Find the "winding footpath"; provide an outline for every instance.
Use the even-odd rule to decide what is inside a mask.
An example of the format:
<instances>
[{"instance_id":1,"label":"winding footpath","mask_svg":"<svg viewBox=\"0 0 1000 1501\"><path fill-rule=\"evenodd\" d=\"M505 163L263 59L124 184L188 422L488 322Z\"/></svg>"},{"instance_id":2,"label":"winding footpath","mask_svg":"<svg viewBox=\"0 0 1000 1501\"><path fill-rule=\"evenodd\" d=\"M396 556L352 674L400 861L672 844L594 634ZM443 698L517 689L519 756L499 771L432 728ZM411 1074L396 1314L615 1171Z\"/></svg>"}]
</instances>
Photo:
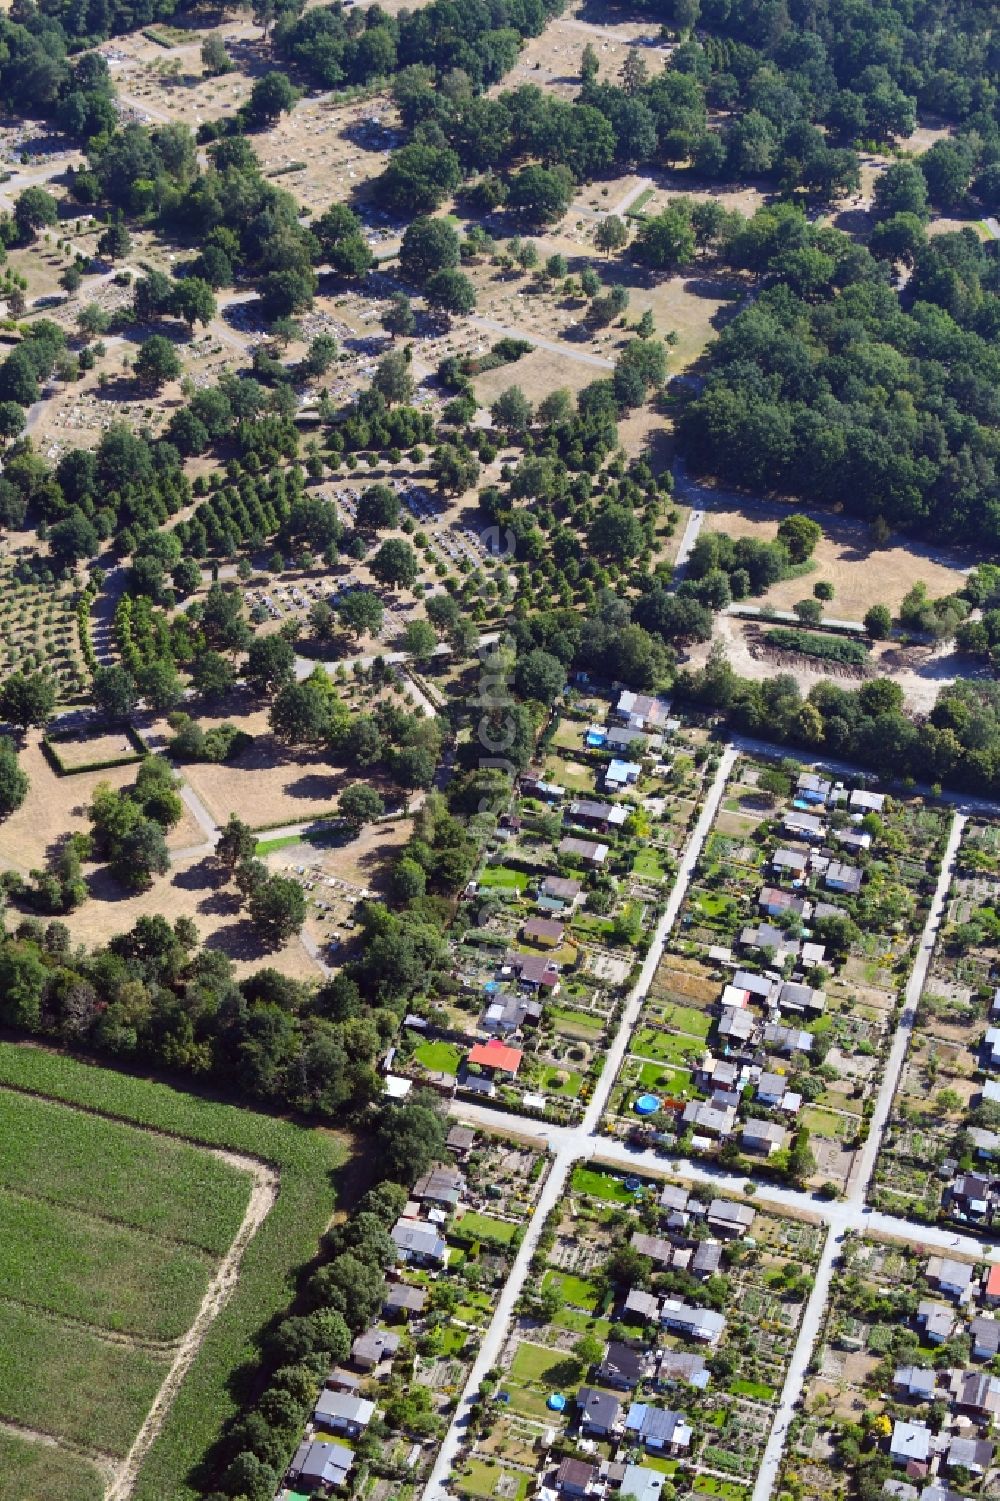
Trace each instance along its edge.
<instances>
[{"instance_id":1,"label":"winding footpath","mask_svg":"<svg viewBox=\"0 0 1000 1501\"><path fill-rule=\"evenodd\" d=\"M559 1202L573 1165L588 1160L622 1169L666 1175L738 1198L752 1187L755 1204L783 1213L792 1212L828 1229L753 1491L752 1501L768 1501L773 1494L788 1432L826 1312L833 1277L846 1235L862 1232L989 1261L1000 1261L1000 1249L934 1226L922 1226L867 1208L865 1199L905 1058L919 1002L945 911L957 854L969 812L997 808L973 799L957 799L928 913L905 992L900 1017L890 1046L866 1140L855 1159L844 1198L828 1202L780 1185L760 1184L709 1165L669 1160L654 1151L633 1150L618 1140L599 1136L601 1119L638 1018L739 754L788 754L766 743L735 738L725 749L688 842L638 980L630 995L584 1118L577 1126L552 1126L471 1102L452 1102L452 1114L463 1121L543 1144L553 1155L551 1168L423 1494L423 1501L452 1501L449 1483L469 1431L470 1412L488 1372L499 1363L546 1219Z\"/></svg>"}]
</instances>

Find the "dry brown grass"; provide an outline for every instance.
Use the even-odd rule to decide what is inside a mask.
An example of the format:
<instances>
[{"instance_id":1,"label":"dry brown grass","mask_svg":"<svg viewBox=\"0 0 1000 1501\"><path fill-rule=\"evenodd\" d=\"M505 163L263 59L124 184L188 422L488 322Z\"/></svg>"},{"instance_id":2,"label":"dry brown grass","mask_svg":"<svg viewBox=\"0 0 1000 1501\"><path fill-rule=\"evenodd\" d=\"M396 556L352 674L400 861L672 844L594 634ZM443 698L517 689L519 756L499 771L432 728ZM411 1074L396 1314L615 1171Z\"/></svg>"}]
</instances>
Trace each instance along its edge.
<instances>
[{"instance_id":1,"label":"dry brown grass","mask_svg":"<svg viewBox=\"0 0 1000 1501\"><path fill-rule=\"evenodd\" d=\"M28 737L20 757L21 765L30 778L30 789L23 806L0 823L0 866L23 871L41 867L60 839L69 833L86 831L91 827L85 811L97 785L104 782L117 789L133 784L138 773L135 765L59 777L42 752L38 733L34 732ZM204 835L186 807L180 821L167 835L168 847L176 851L204 842Z\"/></svg>"},{"instance_id":2,"label":"dry brown grass","mask_svg":"<svg viewBox=\"0 0 1000 1501\"><path fill-rule=\"evenodd\" d=\"M238 978L264 965L273 966L283 973L299 979L315 978L319 971L297 938L277 951L263 948L248 919L240 914L235 888L216 889L210 861L197 857L177 864L166 877L156 880L146 892L128 896L101 870L90 873L92 899L65 919L73 941L97 948L118 934L129 930L141 916L162 916L172 923L181 915L195 921L201 943L208 948L221 950L231 958Z\"/></svg>"},{"instance_id":3,"label":"dry brown grass","mask_svg":"<svg viewBox=\"0 0 1000 1501\"><path fill-rule=\"evenodd\" d=\"M894 612L916 581L923 581L934 598L963 587L966 565L957 557L912 541L893 540L892 545L881 549L871 549L865 525L845 516L827 515L822 520L823 534L812 557L817 567L806 576L780 581L760 599L750 601L786 610L812 592L813 585L821 579L834 584L834 600L824 606L825 613L835 618L861 620L872 603L885 603ZM754 502L752 514L745 510L713 508L705 515L705 530L735 537L753 537L765 541L774 539L778 523L791 507Z\"/></svg>"}]
</instances>

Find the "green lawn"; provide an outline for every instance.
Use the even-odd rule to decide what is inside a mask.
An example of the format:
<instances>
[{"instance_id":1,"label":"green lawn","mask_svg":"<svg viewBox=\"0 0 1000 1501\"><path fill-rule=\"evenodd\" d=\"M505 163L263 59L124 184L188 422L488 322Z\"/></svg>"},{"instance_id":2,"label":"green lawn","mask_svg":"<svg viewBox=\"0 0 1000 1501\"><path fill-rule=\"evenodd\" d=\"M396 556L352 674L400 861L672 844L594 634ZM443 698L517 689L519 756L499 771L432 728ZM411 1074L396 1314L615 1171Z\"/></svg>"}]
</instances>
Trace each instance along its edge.
<instances>
[{"instance_id":1,"label":"green lawn","mask_svg":"<svg viewBox=\"0 0 1000 1501\"><path fill-rule=\"evenodd\" d=\"M600 1036L604 1029L602 1021L597 1017L590 1014L565 1008L550 1006L545 1014L553 1020L556 1030L566 1036L572 1037L581 1036L588 1041Z\"/></svg>"},{"instance_id":2,"label":"green lawn","mask_svg":"<svg viewBox=\"0 0 1000 1501\"><path fill-rule=\"evenodd\" d=\"M504 1245L509 1244L517 1232L519 1227L512 1223L475 1212L468 1212L461 1217L452 1228L450 1233L465 1241L474 1240L489 1241Z\"/></svg>"},{"instance_id":3,"label":"green lawn","mask_svg":"<svg viewBox=\"0 0 1000 1501\"><path fill-rule=\"evenodd\" d=\"M429 1071L456 1075L458 1071L463 1055L462 1051L456 1044L441 1040L421 1042L414 1050L413 1058Z\"/></svg>"},{"instance_id":4,"label":"green lawn","mask_svg":"<svg viewBox=\"0 0 1000 1501\"><path fill-rule=\"evenodd\" d=\"M568 1305L589 1312L596 1311L599 1299L596 1287L590 1280L550 1268L544 1274L542 1286L556 1285Z\"/></svg>"},{"instance_id":5,"label":"green lawn","mask_svg":"<svg viewBox=\"0 0 1000 1501\"><path fill-rule=\"evenodd\" d=\"M583 1082L583 1076L577 1072L567 1071L556 1065L550 1065L543 1068L539 1082L539 1087L543 1092L567 1098L574 1098L579 1095Z\"/></svg>"},{"instance_id":6,"label":"green lawn","mask_svg":"<svg viewBox=\"0 0 1000 1501\"><path fill-rule=\"evenodd\" d=\"M479 886L483 889L503 889L523 892L527 887L529 878L526 872L509 868L502 865L485 867L478 879Z\"/></svg>"},{"instance_id":7,"label":"green lawn","mask_svg":"<svg viewBox=\"0 0 1000 1501\"><path fill-rule=\"evenodd\" d=\"M691 1071L685 1068L666 1066L649 1062L641 1064L635 1081L638 1086L676 1096L683 1094L691 1095L699 1093L692 1086Z\"/></svg>"},{"instance_id":8,"label":"green lawn","mask_svg":"<svg viewBox=\"0 0 1000 1501\"><path fill-rule=\"evenodd\" d=\"M704 1045L698 1038L674 1033L666 1034L644 1028L633 1042L631 1051L646 1058L651 1058L673 1065L690 1066L690 1058L700 1058L704 1051Z\"/></svg>"},{"instance_id":9,"label":"green lawn","mask_svg":"<svg viewBox=\"0 0 1000 1501\"><path fill-rule=\"evenodd\" d=\"M735 1482L722 1480L712 1476L699 1475L694 1480L693 1489L695 1493L720 1497L724 1501L745 1501L749 1493L748 1488Z\"/></svg>"},{"instance_id":10,"label":"green lawn","mask_svg":"<svg viewBox=\"0 0 1000 1501\"><path fill-rule=\"evenodd\" d=\"M663 1025L699 1039L706 1039L712 1026L712 1017L708 1012L697 1008L669 1002L663 1010Z\"/></svg>"},{"instance_id":11,"label":"green lawn","mask_svg":"<svg viewBox=\"0 0 1000 1501\"><path fill-rule=\"evenodd\" d=\"M736 1395L743 1395L770 1403L774 1398L776 1394L774 1389L764 1384L745 1380L737 1380L730 1384L729 1391Z\"/></svg>"},{"instance_id":12,"label":"green lawn","mask_svg":"<svg viewBox=\"0 0 1000 1501\"><path fill-rule=\"evenodd\" d=\"M698 891L694 897L694 904L707 918L716 918L729 911L735 909L736 905L733 899L727 896L703 891Z\"/></svg>"},{"instance_id":13,"label":"green lawn","mask_svg":"<svg viewBox=\"0 0 1000 1501\"><path fill-rule=\"evenodd\" d=\"M646 848L637 852L632 867L632 873L638 876L656 880L661 879L665 873L659 853L656 849Z\"/></svg>"},{"instance_id":14,"label":"green lawn","mask_svg":"<svg viewBox=\"0 0 1000 1501\"><path fill-rule=\"evenodd\" d=\"M625 1187L623 1178L579 1165L574 1168L572 1179L572 1192L585 1194L613 1203L634 1203L634 1194Z\"/></svg>"},{"instance_id":15,"label":"green lawn","mask_svg":"<svg viewBox=\"0 0 1000 1501\"><path fill-rule=\"evenodd\" d=\"M841 1116L831 1111L813 1106L804 1107L798 1117L798 1123L805 1126L814 1134L825 1137L840 1140L853 1137L857 1131L861 1120L856 1116Z\"/></svg>"},{"instance_id":16,"label":"green lawn","mask_svg":"<svg viewBox=\"0 0 1000 1501\"><path fill-rule=\"evenodd\" d=\"M559 1378L565 1379L569 1365L578 1364L571 1355L568 1361L566 1352L522 1341L518 1346L510 1370L511 1380L517 1384L540 1386L553 1390L561 1389Z\"/></svg>"},{"instance_id":17,"label":"green lawn","mask_svg":"<svg viewBox=\"0 0 1000 1501\"><path fill-rule=\"evenodd\" d=\"M494 1463L473 1458L466 1463L455 1485L460 1494L492 1501L493 1497L500 1501L522 1501L527 1495L529 1484L529 1476Z\"/></svg>"}]
</instances>

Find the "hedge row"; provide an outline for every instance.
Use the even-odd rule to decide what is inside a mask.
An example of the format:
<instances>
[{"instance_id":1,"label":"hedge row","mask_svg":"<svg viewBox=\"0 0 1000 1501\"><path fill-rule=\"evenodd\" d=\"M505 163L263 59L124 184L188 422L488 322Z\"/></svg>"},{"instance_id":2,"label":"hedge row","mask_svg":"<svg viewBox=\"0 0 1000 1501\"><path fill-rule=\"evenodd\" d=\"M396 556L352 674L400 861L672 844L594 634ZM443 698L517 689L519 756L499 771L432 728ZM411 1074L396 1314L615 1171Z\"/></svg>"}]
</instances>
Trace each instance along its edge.
<instances>
[{"instance_id":1,"label":"hedge row","mask_svg":"<svg viewBox=\"0 0 1000 1501\"><path fill-rule=\"evenodd\" d=\"M79 742L80 736L72 732L61 734L44 735L41 742L43 751L58 776L68 776L132 765L144 759L148 752L142 740L129 724L125 724L120 728L134 748L133 754L71 766L66 765L58 753L57 744Z\"/></svg>"},{"instance_id":2,"label":"hedge row","mask_svg":"<svg viewBox=\"0 0 1000 1501\"><path fill-rule=\"evenodd\" d=\"M798 653L821 660L854 666L863 666L868 658L871 649L866 643L834 636L826 636L803 630L788 628L776 628L765 632L763 638L765 644L780 650Z\"/></svg>"}]
</instances>

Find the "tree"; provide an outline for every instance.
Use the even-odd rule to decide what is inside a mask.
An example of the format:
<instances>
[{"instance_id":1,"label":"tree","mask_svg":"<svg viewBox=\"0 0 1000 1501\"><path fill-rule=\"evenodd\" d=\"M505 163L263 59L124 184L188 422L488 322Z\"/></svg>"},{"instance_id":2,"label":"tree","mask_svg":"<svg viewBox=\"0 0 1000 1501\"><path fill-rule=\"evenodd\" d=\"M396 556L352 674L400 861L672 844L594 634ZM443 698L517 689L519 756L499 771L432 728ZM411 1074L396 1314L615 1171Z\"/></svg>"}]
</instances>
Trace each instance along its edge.
<instances>
[{"instance_id":1,"label":"tree","mask_svg":"<svg viewBox=\"0 0 1000 1501\"><path fill-rule=\"evenodd\" d=\"M231 690L235 682L235 672L229 661L218 652L207 650L197 656L191 666L191 683L196 692L206 700L222 696Z\"/></svg>"},{"instance_id":2,"label":"tree","mask_svg":"<svg viewBox=\"0 0 1000 1501\"><path fill-rule=\"evenodd\" d=\"M19 236L23 242L29 242L33 240L37 231L41 228L54 225L58 218L58 207L55 199L42 188L34 186L24 189L16 198L14 206L14 219Z\"/></svg>"},{"instance_id":3,"label":"tree","mask_svg":"<svg viewBox=\"0 0 1000 1501\"><path fill-rule=\"evenodd\" d=\"M183 320L192 330L197 321L206 327L213 321L217 312L217 304L213 290L207 281L199 277L191 276L177 280L171 292L169 302L170 311Z\"/></svg>"},{"instance_id":4,"label":"tree","mask_svg":"<svg viewBox=\"0 0 1000 1501\"><path fill-rule=\"evenodd\" d=\"M92 695L99 710L112 722L121 722L127 719L138 701L138 690L135 681L125 669L118 665L97 668L93 678Z\"/></svg>"},{"instance_id":5,"label":"tree","mask_svg":"<svg viewBox=\"0 0 1000 1501\"><path fill-rule=\"evenodd\" d=\"M89 303L80 310L77 316L77 328L85 340L97 337L106 332L110 325L110 318L97 303Z\"/></svg>"},{"instance_id":6,"label":"tree","mask_svg":"<svg viewBox=\"0 0 1000 1501\"><path fill-rule=\"evenodd\" d=\"M422 216L412 221L404 233L399 254L400 271L404 278L422 287L435 271L457 267L460 259L460 241L457 231L445 220Z\"/></svg>"},{"instance_id":7,"label":"tree","mask_svg":"<svg viewBox=\"0 0 1000 1501\"><path fill-rule=\"evenodd\" d=\"M312 227L321 244L322 252L333 271L344 277L361 277L375 265L375 258L366 240L362 223L347 205L339 203L331 206L325 214L315 221Z\"/></svg>"},{"instance_id":8,"label":"tree","mask_svg":"<svg viewBox=\"0 0 1000 1501\"><path fill-rule=\"evenodd\" d=\"M342 792L338 801L338 811L340 816L351 830L357 835L365 824L381 817L385 810L383 799L375 789L363 783L356 782L351 784Z\"/></svg>"},{"instance_id":9,"label":"tree","mask_svg":"<svg viewBox=\"0 0 1000 1501\"><path fill-rule=\"evenodd\" d=\"M213 32L203 40L201 50L201 58L204 69L209 76L219 76L231 72L234 66L221 36Z\"/></svg>"},{"instance_id":10,"label":"tree","mask_svg":"<svg viewBox=\"0 0 1000 1501\"><path fill-rule=\"evenodd\" d=\"M305 896L299 883L292 878L270 875L251 892L248 903L249 913L254 926L267 941L276 946L285 942L303 927L306 915Z\"/></svg>"},{"instance_id":11,"label":"tree","mask_svg":"<svg viewBox=\"0 0 1000 1501\"><path fill-rule=\"evenodd\" d=\"M55 708L57 694L55 683L45 671L28 672L16 671L0 686L0 716L21 729L46 723Z\"/></svg>"},{"instance_id":12,"label":"tree","mask_svg":"<svg viewBox=\"0 0 1000 1501\"><path fill-rule=\"evenodd\" d=\"M162 825L153 818L138 816L112 847L109 863L110 870L122 884L134 889L143 889L149 885L154 875L164 875L170 869L170 859Z\"/></svg>"},{"instance_id":13,"label":"tree","mask_svg":"<svg viewBox=\"0 0 1000 1501\"><path fill-rule=\"evenodd\" d=\"M641 404L650 389L657 389L664 384L667 374L667 355L665 345L660 341L649 338L637 338L629 342L622 350L616 363L614 375L614 391L619 403L627 409Z\"/></svg>"},{"instance_id":14,"label":"tree","mask_svg":"<svg viewBox=\"0 0 1000 1501\"><path fill-rule=\"evenodd\" d=\"M493 422L496 427L511 435L522 434L527 431L531 424L533 415L532 405L520 387L516 385L508 388L497 396L490 409Z\"/></svg>"},{"instance_id":15,"label":"tree","mask_svg":"<svg viewBox=\"0 0 1000 1501\"><path fill-rule=\"evenodd\" d=\"M412 335L416 327L416 318L409 300L403 292L396 292L391 295L388 305L381 318L382 327L394 338Z\"/></svg>"},{"instance_id":16,"label":"tree","mask_svg":"<svg viewBox=\"0 0 1000 1501\"><path fill-rule=\"evenodd\" d=\"M381 393L388 405L405 404L411 401L415 388L415 384L412 372L412 364L408 350L393 350L383 356L376 368L372 381L372 387Z\"/></svg>"},{"instance_id":17,"label":"tree","mask_svg":"<svg viewBox=\"0 0 1000 1501\"><path fill-rule=\"evenodd\" d=\"M393 152L386 168L374 185L376 196L390 211L402 215L427 214L438 208L448 194L453 193L461 181L461 165L457 153L450 148L431 146L413 142Z\"/></svg>"},{"instance_id":18,"label":"tree","mask_svg":"<svg viewBox=\"0 0 1000 1501\"><path fill-rule=\"evenodd\" d=\"M215 857L231 878L238 865L253 858L258 838L251 828L239 818L237 814L231 813L227 822L221 830L215 849Z\"/></svg>"},{"instance_id":19,"label":"tree","mask_svg":"<svg viewBox=\"0 0 1000 1501\"><path fill-rule=\"evenodd\" d=\"M143 341L135 360L134 371L139 384L148 389L158 391L166 384L180 377L182 370L181 362L173 345L165 336L156 334Z\"/></svg>"},{"instance_id":20,"label":"tree","mask_svg":"<svg viewBox=\"0 0 1000 1501\"><path fill-rule=\"evenodd\" d=\"M392 538L384 542L369 563L370 572L378 581L391 588L402 587L411 588L420 573L417 558L409 543L401 539Z\"/></svg>"},{"instance_id":21,"label":"tree","mask_svg":"<svg viewBox=\"0 0 1000 1501\"><path fill-rule=\"evenodd\" d=\"M375 1131L379 1162L387 1177L411 1185L436 1161L440 1160L444 1152L445 1128L435 1100L421 1093L401 1104L383 1109Z\"/></svg>"},{"instance_id":22,"label":"tree","mask_svg":"<svg viewBox=\"0 0 1000 1501\"><path fill-rule=\"evenodd\" d=\"M881 216L886 217L901 213L912 214L925 221L928 216L928 199L926 179L918 163L911 161L892 162L876 179L873 192L875 208Z\"/></svg>"},{"instance_id":23,"label":"tree","mask_svg":"<svg viewBox=\"0 0 1000 1501\"><path fill-rule=\"evenodd\" d=\"M280 633L264 637L258 636L251 641L246 662L243 669L243 676L253 690L260 694L274 691L292 680L295 666L295 654L292 646Z\"/></svg>"},{"instance_id":24,"label":"tree","mask_svg":"<svg viewBox=\"0 0 1000 1501\"><path fill-rule=\"evenodd\" d=\"M518 660L515 672L515 685L518 693L524 698L534 700L550 706L566 684L566 668L560 660L550 653L540 649L534 649Z\"/></svg>"},{"instance_id":25,"label":"tree","mask_svg":"<svg viewBox=\"0 0 1000 1501\"><path fill-rule=\"evenodd\" d=\"M572 200L575 185L572 174L565 166L546 167L531 165L515 174L511 182L508 205L529 222L541 226L555 223L564 216Z\"/></svg>"},{"instance_id":26,"label":"tree","mask_svg":"<svg viewBox=\"0 0 1000 1501\"><path fill-rule=\"evenodd\" d=\"M342 596L334 606L343 625L358 640L367 632L375 637L381 629L384 615L384 606L378 596L369 589L353 589Z\"/></svg>"},{"instance_id":27,"label":"tree","mask_svg":"<svg viewBox=\"0 0 1000 1501\"><path fill-rule=\"evenodd\" d=\"M356 523L359 529L370 531L393 528L398 524L400 513L400 502L394 490L388 486L380 484L368 487L362 493L357 504Z\"/></svg>"},{"instance_id":28,"label":"tree","mask_svg":"<svg viewBox=\"0 0 1000 1501\"><path fill-rule=\"evenodd\" d=\"M18 763L16 749L9 739L3 737L0 741L0 817L5 817L22 805L29 788L29 779Z\"/></svg>"},{"instance_id":29,"label":"tree","mask_svg":"<svg viewBox=\"0 0 1000 1501\"><path fill-rule=\"evenodd\" d=\"M279 690L272 705L269 720L270 727L277 738L292 744L322 744L327 741L339 741L346 728L347 712L340 700L334 695L328 678L320 669L302 682L288 681Z\"/></svg>"},{"instance_id":30,"label":"tree","mask_svg":"<svg viewBox=\"0 0 1000 1501\"><path fill-rule=\"evenodd\" d=\"M647 78L647 66L644 58L636 47L630 47L620 71L621 86L624 93L629 96L637 95L645 85Z\"/></svg>"},{"instance_id":31,"label":"tree","mask_svg":"<svg viewBox=\"0 0 1000 1501\"><path fill-rule=\"evenodd\" d=\"M120 219L116 219L107 226L98 239L97 246L98 253L112 263L125 258L132 249L131 237L125 225Z\"/></svg>"},{"instance_id":32,"label":"tree","mask_svg":"<svg viewBox=\"0 0 1000 1501\"><path fill-rule=\"evenodd\" d=\"M453 443L443 443L436 446L431 458L430 470L441 491L446 494L460 494L474 485L480 473L480 465L473 452L463 444Z\"/></svg>"},{"instance_id":33,"label":"tree","mask_svg":"<svg viewBox=\"0 0 1000 1501\"><path fill-rule=\"evenodd\" d=\"M23 409L18 403L11 401L0 401L0 442L5 443L19 437L25 427L25 414Z\"/></svg>"},{"instance_id":34,"label":"tree","mask_svg":"<svg viewBox=\"0 0 1000 1501\"><path fill-rule=\"evenodd\" d=\"M662 213L646 220L641 226L633 248L634 256L653 269L672 272L691 263L695 257L696 241L690 212L683 200L673 200Z\"/></svg>"},{"instance_id":35,"label":"tree","mask_svg":"<svg viewBox=\"0 0 1000 1501\"><path fill-rule=\"evenodd\" d=\"M886 639L890 635L892 627L892 617L888 606L879 603L870 607L864 616L863 622L866 630L873 639L877 640Z\"/></svg>"},{"instance_id":36,"label":"tree","mask_svg":"<svg viewBox=\"0 0 1000 1501\"><path fill-rule=\"evenodd\" d=\"M614 252L622 249L628 243L628 230L623 220L613 214L608 214L597 224L594 234L594 243L596 248L609 257Z\"/></svg>"},{"instance_id":37,"label":"tree","mask_svg":"<svg viewBox=\"0 0 1000 1501\"><path fill-rule=\"evenodd\" d=\"M476 295L473 283L464 273L453 269L443 269L432 274L425 285L425 293L428 303L446 313L462 315L470 313L476 304Z\"/></svg>"},{"instance_id":38,"label":"tree","mask_svg":"<svg viewBox=\"0 0 1000 1501\"><path fill-rule=\"evenodd\" d=\"M793 611L801 623L811 625L817 625L822 620L822 604L817 598L805 598L793 604Z\"/></svg>"},{"instance_id":39,"label":"tree","mask_svg":"<svg viewBox=\"0 0 1000 1501\"><path fill-rule=\"evenodd\" d=\"M424 663L432 657L437 646L437 636L429 621L422 619L415 619L408 623L402 635L402 648L419 663Z\"/></svg>"},{"instance_id":40,"label":"tree","mask_svg":"<svg viewBox=\"0 0 1000 1501\"><path fill-rule=\"evenodd\" d=\"M81 559L94 556L98 551L100 544L96 529L91 521L78 506L74 506L64 518L49 528L48 543L52 557L62 566L71 567Z\"/></svg>"},{"instance_id":41,"label":"tree","mask_svg":"<svg viewBox=\"0 0 1000 1501\"><path fill-rule=\"evenodd\" d=\"M808 517L800 514L794 514L782 520L777 529L777 537L784 544L793 563L800 564L808 560L822 536L822 529L819 524Z\"/></svg>"},{"instance_id":42,"label":"tree","mask_svg":"<svg viewBox=\"0 0 1000 1501\"><path fill-rule=\"evenodd\" d=\"M641 525L632 511L621 505L612 503L603 507L590 527L589 543L597 554L621 563L628 562L640 553L644 544L644 536Z\"/></svg>"},{"instance_id":43,"label":"tree","mask_svg":"<svg viewBox=\"0 0 1000 1501\"><path fill-rule=\"evenodd\" d=\"M298 92L287 75L279 71L270 71L255 80L250 96L243 109L247 122L254 126L263 126L277 119L282 113L291 112L298 97Z\"/></svg>"}]
</instances>

